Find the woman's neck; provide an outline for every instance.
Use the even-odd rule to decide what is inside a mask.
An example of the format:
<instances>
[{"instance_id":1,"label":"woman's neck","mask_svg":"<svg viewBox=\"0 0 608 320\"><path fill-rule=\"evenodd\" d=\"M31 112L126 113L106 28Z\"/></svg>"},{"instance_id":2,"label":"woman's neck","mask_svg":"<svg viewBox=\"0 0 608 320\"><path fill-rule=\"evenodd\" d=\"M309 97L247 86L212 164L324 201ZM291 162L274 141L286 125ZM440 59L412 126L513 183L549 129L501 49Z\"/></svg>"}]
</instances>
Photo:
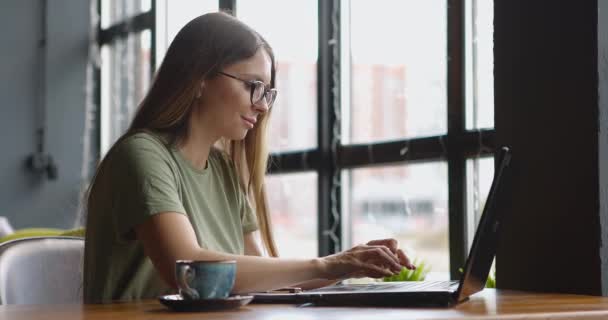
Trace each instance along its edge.
<instances>
[{"instance_id":1,"label":"woman's neck","mask_svg":"<svg viewBox=\"0 0 608 320\"><path fill-rule=\"evenodd\" d=\"M219 138L215 138L214 136L207 132L200 126L194 125L191 122L190 131L186 138L180 146L179 150L186 159L197 169L202 170L206 168L207 160L212 146Z\"/></svg>"}]
</instances>

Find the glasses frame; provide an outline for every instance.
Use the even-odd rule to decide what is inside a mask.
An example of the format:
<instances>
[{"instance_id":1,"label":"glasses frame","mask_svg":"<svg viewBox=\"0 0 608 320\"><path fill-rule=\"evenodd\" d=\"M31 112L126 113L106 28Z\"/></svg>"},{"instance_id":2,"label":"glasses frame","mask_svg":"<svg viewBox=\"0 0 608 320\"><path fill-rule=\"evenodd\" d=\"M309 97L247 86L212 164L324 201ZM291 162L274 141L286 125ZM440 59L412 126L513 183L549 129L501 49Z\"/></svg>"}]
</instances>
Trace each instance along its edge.
<instances>
[{"instance_id":1,"label":"glasses frame","mask_svg":"<svg viewBox=\"0 0 608 320\"><path fill-rule=\"evenodd\" d=\"M250 88L250 100L253 105L259 106L263 99L266 101L267 106L270 111L276 99L278 92L276 88L268 88L268 86L261 81L257 80L249 80L243 79L234 75L230 74L220 71L217 73L248 84ZM260 83L264 87L264 91L260 99L256 101L253 100L253 96L256 88ZM268 102L268 95L270 92L272 95L272 101Z\"/></svg>"}]
</instances>

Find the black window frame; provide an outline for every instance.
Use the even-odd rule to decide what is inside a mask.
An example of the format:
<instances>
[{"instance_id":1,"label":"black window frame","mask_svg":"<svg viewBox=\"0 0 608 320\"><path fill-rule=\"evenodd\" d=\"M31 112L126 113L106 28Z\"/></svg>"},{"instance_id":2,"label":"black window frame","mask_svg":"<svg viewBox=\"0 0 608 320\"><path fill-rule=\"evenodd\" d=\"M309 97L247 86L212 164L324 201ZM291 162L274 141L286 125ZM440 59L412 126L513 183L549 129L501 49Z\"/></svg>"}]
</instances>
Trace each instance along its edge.
<instances>
[{"instance_id":1,"label":"black window frame","mask_svg":"<svg viewBox=\"0 0 608 320\"><path fill-rule=\"evenodd\" d=\"M447 160L448 170L449 231L450 273L452 279L458 279L460 275L458 268L464 265L467 253L467 227L467 185L466 160L483 156L491 156L495 147L495 129L467 130L465 122L466 109L465 18L465 0L447 0L447 112L447 133L443 135L359 144L342 144L334 129L340 125L339 119L333 111L340 108L340 73L340 21L341 17L340 0L318 0L318 65L317 72L318 148L270 154L268 174L277 174L315 171L318 175L318 252L320 256L342 251L340 184L342 170L382 165L406 164ZM156 50L156 0L151 0L151 9L104 29L98 28L98 42L100 47L130 34L150 30L152 55L150 67L154 75ZM237 0L219 0L219 10L226 10L237 16ZM100 106L100 69L96 68L96 103ZM98 13L101 13L101 0L98 0ZM408 147L407 152L402 152L404 145Z\"/></svg>"}]
</instances>

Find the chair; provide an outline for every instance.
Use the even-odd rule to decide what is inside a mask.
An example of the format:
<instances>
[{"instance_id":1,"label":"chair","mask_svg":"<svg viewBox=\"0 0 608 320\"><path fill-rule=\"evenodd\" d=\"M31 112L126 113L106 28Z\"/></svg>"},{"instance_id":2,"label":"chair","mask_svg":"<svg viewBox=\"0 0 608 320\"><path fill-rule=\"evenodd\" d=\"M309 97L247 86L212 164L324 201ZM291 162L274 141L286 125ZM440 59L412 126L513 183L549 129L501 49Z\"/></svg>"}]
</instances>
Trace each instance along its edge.
<instances>
[{"instance_id":1,"label":"chair","mask_svg":"<svg viewBox=\"0 0 608 320\"><path fill-rule=\"evenodd\" d=\"M84 249L84 239L80 237L52 236L48 237L33 237L19 239L0 244L0 304L43 304L66 303L82 303L82 264Z\"/></svg>"}]
</instances>

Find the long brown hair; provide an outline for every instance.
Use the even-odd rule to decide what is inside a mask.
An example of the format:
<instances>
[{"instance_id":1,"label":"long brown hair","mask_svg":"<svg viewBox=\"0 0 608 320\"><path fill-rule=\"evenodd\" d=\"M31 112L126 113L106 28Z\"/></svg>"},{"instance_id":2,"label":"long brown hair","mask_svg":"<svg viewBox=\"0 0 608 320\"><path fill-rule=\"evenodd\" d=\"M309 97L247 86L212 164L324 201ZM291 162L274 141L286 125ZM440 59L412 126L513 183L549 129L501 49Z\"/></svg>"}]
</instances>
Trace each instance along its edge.
<instances>
[{"instance_id":1,"label":"long brown hair","mask_svg":"<svg viewBox=\"0 0 608 320\"><path fill-rule=\"evenodd\" d=\"M183 143L189 132L189 121L201 80L212 78L226 66L251 57L260 49L266 50L271 59L272 64L271 75L271 86L275 88L275 59L272 49L265 39L255 31L229 14L219 12L202 15L192 20L180 30L171 44L148 92L142 101L128 130L114 145L130 135L143 131L151 131L166 135L172 145ZM241 187L254 208L265 248L269 255L276 257L278 253L273 239L271 225L264 184L268 155L266 136L266 131L269 113L259 115L257 125L247 133L246 137L241 141L222 139L219 143L235 164ZM89 204L94 191L96 177L94 177L88 193ZM104 166L102 161L97 172Z\"/></svg>"}]
</instances>

